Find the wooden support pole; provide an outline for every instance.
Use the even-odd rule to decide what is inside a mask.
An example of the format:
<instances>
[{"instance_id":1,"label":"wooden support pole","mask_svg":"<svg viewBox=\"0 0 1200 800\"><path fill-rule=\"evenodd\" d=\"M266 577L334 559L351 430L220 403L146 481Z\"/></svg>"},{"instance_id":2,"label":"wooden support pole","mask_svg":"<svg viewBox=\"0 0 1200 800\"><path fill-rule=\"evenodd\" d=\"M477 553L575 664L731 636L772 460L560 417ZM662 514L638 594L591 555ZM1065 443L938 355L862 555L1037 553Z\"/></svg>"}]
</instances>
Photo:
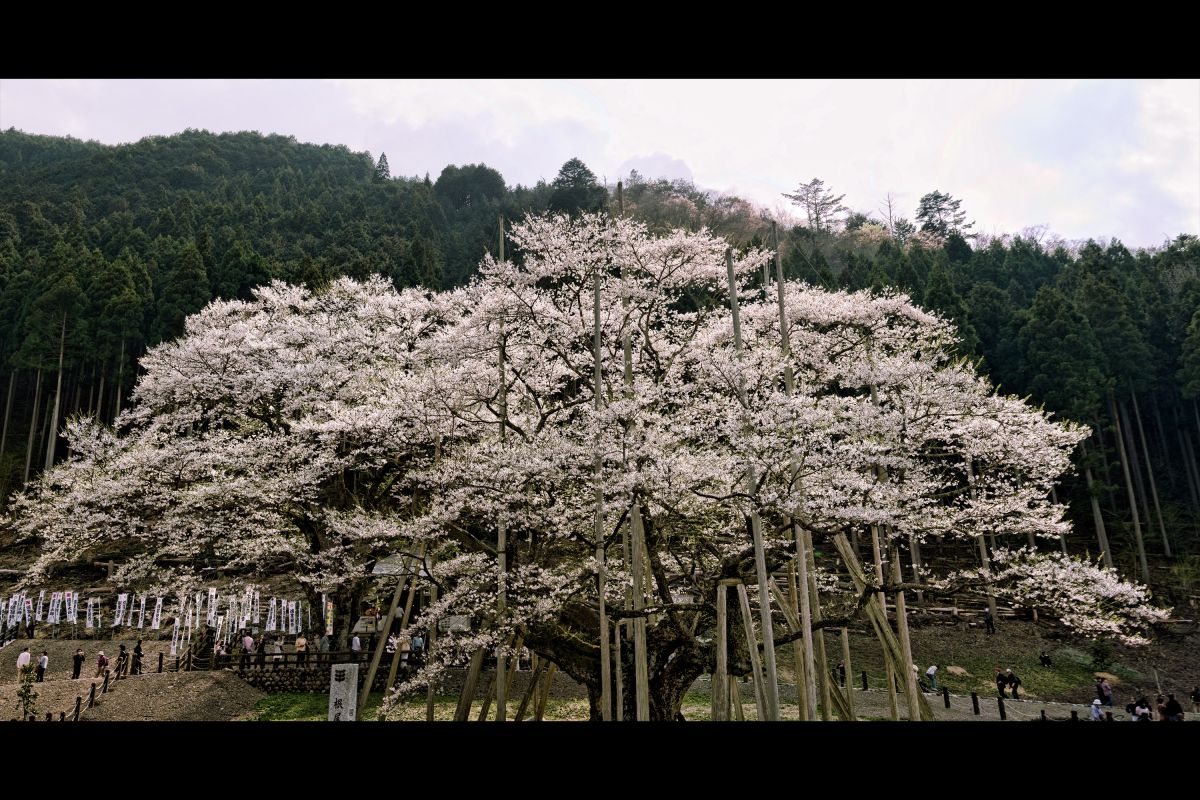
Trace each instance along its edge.
<instances>
[{"instance_id":1,"label":"wooden support pole","mask_svg":"<svg viewBox=\"0 0 1200 800\"><path fill-rule=\"evenodd\" d=\"M543 721L545 712L555 673L557 670L557 665L551 661L549 668L545 671L543 687L535 711L535 721Z\"/></svg>"},{"instance_id":2,"label":"wooden support pole","mask_svg":"<svg viewBox=\"0 0 1200 800\"><path fill-rule=\"evenodd\" d=\"M971 692L971 697L974 715L978 716L981 714L978 694L975 692Z\"/></svg>"},{"instance_id":3,"label":"wooden support pole","mask_svg":"<svg viewBox=\"0 0 1200 800\"><path fill-rule=\"evenodd\" d=\"M528 685L519 705L513 721L519 722L523 720L526 714L531 698L536 697L539 687L539 680L545 667L545 660L534 654L533 659L532 670Z\"/></svg>"},{"instance_id":4,"label":"wooden support pole","mask_svg":"<svg viewBox=\"0 0 1200 800\"><path fill-rule=\"evenodd\" d=\"M803 641L794 639L792 643L798 707L798 717L801 722L810 719L808 689L810 682L806 667ZM799 617L797 609L798 601L796 558L788 566L789 598L784 598L773 581L770 587L785 615L789 628L794 632L800 631Z\"/></svg>"},{"instance_id":5,"label":"wooden support pole","mask_svg":"<svg viewBox=\"0 0 1200 800\"><path fill-rule=\"evenodd\" d=\"M748 593L743 583L738 583L737 591L742 617L742 621L746 639L752 668L757 714L757 719L761 721L769 719L766 694L761 663L758 651L757 640L753 625L753 619L748 600Z\"/></svg>"},{"instance_id":6,"label":"wooden support pole","mask_svg":"<svg viewBox=\"0 0 1200 800\"><path fill-rule=\"evenodd\" d=\"M729 688L728 677L728 654L727 583L723 581L718 584L716 591L716 642L715 646L716 670L711 683L711 696L712 710L711 717L713 721L728 721Z\"/></svg>"},{"instance_id":7,"label":"wooden support pole","mask_svg":"<svg viewBox=\"0 0 1200 800\"><path fill-rule=\"evenodd\" d=\"M426 710L426 719L430 722L434 721L434 682L431 680L427 687ZM426 652L431 652L436 641L437 625L437 620L434 620L428 629L427 639ZM430 588L430 606L434 605L437 601L438 589L437 585L431 583Z\"/></svg>"},{"instance_id":8,"label":"wooden support pole","mask_svg":"<svg viewBox=\"0 0 1200 800\"><path fill-rule=\"evenodd\" d=\"M950 696L948 687L943 686L942 690L944 702L944 707L947 709L951 708Z\"/></svg>"},{"instance_id":9,"label":"wooden support pole","mask_svg":"<svg viewBox=\"0 0 1200 800\"><path fill-rule=\"evenodd\" d=\"M830 721L832 700L829 688L829 671L824 634L822 629L815 637L815 668L812 673L818 681L821 695L820 714L823 721ZM802 531L805 541L808 570L808 591L812 613L812 619L814 623L822 621L821 605L815 579L815 560L810 531Z\"/></svg>"},{"instance_id":10,"label":"wooden support pole","mask_svg":"<svg viewBox=\"0 0 1200 800\"><path fill-rule=\"evenodd\" d=\"M844 672L846 676L845 692L847 707L850 716L850 720L856 720L853 695L851 657L850 652L848 630L846 627L842 627L840 631Z\"/></svg>"},{"instance_id":11,"label":"wooden support pole","mask_svg":"<svg viewBox=\"0 0 1200 800\"><path fill-rule=\"evenodd\" d=\"M764 645L763 657L765 668L765 676L758 687L763 693L763 707L760 711L759 720L779 720L778 680L768 584L769 578L766 568L765 551L761 530L761 522L757 511L752 511L749 518L754 555L760 607L760 620ZM726 247L727 281L735 347L740 357L742 342L737 286L732 257L732 249ZM757 493L757 480L753 462L747 461L745 467L746 493L752 497ZM747 412L746 428L750 427L748 412L749 408L744 377L739 377L738 392L742 406Z\"/></svg>"},{"instance_id":12,"label":"wooden support pole","mask_svg":"<svg viewBox=\"0 0 1200 800\"><path fill-rule=\"evenodd\" d=\"M377 638L376 646L373 651L364 686L364 690L358 698L356 719L361 721L374 680L395 616L404 589L406 584L407 576L400 575L385 617L384 630L384 636ZM407 564L408 558L402 560Z\"/></svg>"},{"instance_id":13,"label":"wooden support pole","mask_svg":"<svg viewBox=\"0 0 1200 800\"><path fill-rule=\"evenodd\" d=\"M896 686L896 676L890 660L885 658L885 681L887 688L890 718L894 721L899 721L899 710ZM873 565L876 585L883 587L882 553L878 526L871 525L871 532ZM886 594L881 590L876 593L876 599L880 609L886 621Z\"/></svg>"},{"instance_id":14,"label":"wooden support pole","mask_svg":"<svg viewBox=\"0 0 1200 800\"><path fill-rule=\"evenodd\" d=\"M1006 712L1004 698L1002 697L997 697L999 716L1002 721L1006 720Z\"/></svg>"},{"instance_id":15,"label":"wooden support pole","mask_svg":"<svg viewBox=\"0 0 1200 800\"><path fill-rule=\"evenodd\" d=\"M416 574L409 583L407 596L404 609L401 616L401 631L407 630L416 592L418 591ZM398 642L392 657L385 689L385 696L395 685L399 665L402 659L402 652ZM385 644L390 634L390 624L383 633L382 640ZM419 554L423 559L425 544L421 542ZM410 636L410 659L412 654Z\"/></svg>"},{"instance_id":16,"label":"wooden support pole","mask_svg":"<svg viewBox=\"0 0 1200 800\"><path fill-rule=\"evenodd\" d=\"M469 718L471 705L472 705L484 656L484 648L478 648L474 653L468 669L464 685L455 714L454 722L466 722Z\"/></svg>"},{"instance_id":17,"label":"wooden support pole","mask_svg":"<svg viewBox=\"0 0 1200 800\"><path fill-rule=\"evenodd\" d=\"M740 689L740 684L737 678L731 676L728 679L728 685L727 694L732 703L734 721L745 721L743 702Z\"/></svg>"},{"instance_id":18,"label":"wooden support pole","mask_svg":"<svg viewBox=\"0 0 1200 800\"><path fill-rule=\"evenodd\" d=\"M903 673L907 705L910 720L915 721L922 719L921 709L919 708L917 699L921 694L918 689L916 672L913 667L911 643L907 621L904 591L898 589L895 593L895 603L897 622L897 629L901 650L901 660L897 668ZM897 584L902 581L898 546L892 546L892 577Z\"/></svg>"},{"instance_id":19,"label":"wooden support pole","mask_svg":"<svg viewBox=\"0 0 1200 800\"><path fill-rule=\"evenodd\" d=\"M615 713L614 717L616 721L624 721L624 688L622 654L622 640L623 624L619 621L613 626L613 673Z\"/></svg>"}]
</instances>

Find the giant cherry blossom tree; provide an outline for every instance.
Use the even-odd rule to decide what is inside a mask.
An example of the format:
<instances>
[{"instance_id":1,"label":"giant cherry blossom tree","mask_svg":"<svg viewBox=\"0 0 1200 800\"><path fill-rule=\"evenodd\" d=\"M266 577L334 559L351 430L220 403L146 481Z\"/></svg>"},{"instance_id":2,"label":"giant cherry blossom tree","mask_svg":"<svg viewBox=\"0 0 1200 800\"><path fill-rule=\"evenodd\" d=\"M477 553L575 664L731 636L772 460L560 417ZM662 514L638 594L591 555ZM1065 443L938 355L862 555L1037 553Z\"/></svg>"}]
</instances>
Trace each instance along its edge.
<instances>
[{"instance_id":1,"label":"giant cherry blossom tree","mask_svg":"<svg viewBox=\"0 0 1200 800\"><path fill-rule=\"evenodd\" d=\"M1047 496L1085 430L994 391L968 364L952 358L953 327L898 294L830 293L791 283L765 293L756 281L772 254L755 248L736 255L705 230L654 237L634 220L586 216L529 218L510 232L519 258L483 261L478 280L455 292L394 291L387 283L341 280L318 292L277 284L257 290L254 301L216 302L188 321L185 336L150 352L131 407L109 428L85 418L68 426L74 457L47 473L16 502L13 523L43 546L33 574L96 551L127 553L119 581L195 581L204 569L292 575L313 592L332 592L346 609L367 586L369 567L384 553L421 548L440 595L410 625L423 630L450 613L473 617L472 633L442 638L408 689L483 648L503 648L516 637L588 687L595 719L610 713L600 632L624 620L634 635L619 664L628 686L643 675L645 710L629 688L624 715L673 720L693 679L714 669L717 584L745 582L766 632L774 610L763 575L785 575L805 536L846 549L847 537L871 536L895 574L906 555L916 578L903 586L824 555L811 575L828 593L845 590L846 615L863 613L878 592L973 587L1050 612L1084 633L1134 640L1160 617L1140 589L1070 558L997 548L979 571L950 574L916 558L920 543L983 549L983 536L1057 539L1068 527ZM807 600L770 634L776 644L813 637Z\"/></svg>"}]
</instances>

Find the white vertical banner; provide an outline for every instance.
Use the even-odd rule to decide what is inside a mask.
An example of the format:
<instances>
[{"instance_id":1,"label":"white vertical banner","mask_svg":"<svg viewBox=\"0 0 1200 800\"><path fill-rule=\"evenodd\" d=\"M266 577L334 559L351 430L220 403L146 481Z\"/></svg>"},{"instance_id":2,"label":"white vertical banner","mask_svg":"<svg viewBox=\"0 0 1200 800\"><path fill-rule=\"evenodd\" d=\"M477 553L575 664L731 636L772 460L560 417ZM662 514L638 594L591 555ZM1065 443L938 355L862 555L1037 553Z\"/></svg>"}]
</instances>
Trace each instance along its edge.
<instances>
[{"instance_id":1,"label":"white vertical banner","mask_svg":"<svg viewBox=\"0 0 1200 800\"><path fill-rule=\"evenodd\" d=\"M275 598L273 597L268 600L268 612L266 622L266 632L275 632L277 624Z\"/></svg>"},{"instance_id":2,"label":"white vertical banner","mask_svg":"<svg viewBox=\"0 0 1200 800\"><path fill-rule=\"evenodd\" d=\"M261 623L260 593L256 590L254 593L253 600L252 619L254 624L257 625Z\"/></svg>"},{"instance_id":3,"label":"white vertical banner","mask_svg":"<svg viewBox=\"0 0 1200 800\"><path fill-rule=\"evenodd\" d=\"M24 600L24 620L27 626L31 622L33 610L31 598L25 597Z\"/></svg>"},{"instance_id":4,"label":"white vertical banner","mask_svg":"<svg viewBox=\"0 0 1200 800\"><path fill-rule=\"evenodd\" d=\"M52 592L49 604L47 610L47 624L57 624L59 620L59 613L61 601L61 593L57 592Z\"/></svg>"},{"instance_id":5,"label":"white vertical banner","mask_svg":"<svg viewBox=\"0 0 1200 800\"><path fill-rule=\"evenodd\" d=\"M36 606L35 614L34 618L36 622L42 622L42 617L43 606L45 595L45 590L40 590Z\"/></svg>"},{"instance_id":6,"label":"white vertical banner","mask_svg":"<svg viewBox=\"0 0 1200 800\"><path fill-rule=\"evenodd\" d=\"M215 588L208 589L208 603L206 623L211 626L215 626L217 614L217 592Z\"/></svg>"},{"instance_id":7,"label":"white vertical banner","mask_svg":"<svg viewBox=\"0 0 1200 800\"><path fill-rule=\"evenodd\" d=\"M20 604L20 596L19 593L11 596L7 604L6 627L12 627L16 624L17 614Z\"/></svg>"},{"instance_id":8,"label":"white vertical banner","mask_svg":"<svg viewBox=\"0 0 1200 800\"><path fill-rule=\"evenodd\" d=\"M193 625L193 611L191 608L187 608L185 626L190 632Z\"/></svg>"},{"instance_id":9,"label":"white vertical banner","mask_svg":"<svg viewBox=\"0 0 1200 800\"><path fill-rule=\"evenodd\" d=\"M173 628L170 650L170 655L175 657L178 653L178 647L180 628L180 623L178 617L176 617Z\"/></svg>"},{"instance_id":10,"label":"white vertical banner","mask_svg":"<svg viewBox=\"0 0 1200 800\"><path fill-rule=\"evenodd\" d=\"M134 605L133 598L131 598L128 603L127 618L126 623L125 623L127 627L133 627Z\"/></svg>"},{"instance_id":11,"label":"white vertical banner","mask_svg":"<svg viewBox=\"0 0 1200 800\"><path fill-rule=\"evenodd\" d=\"M89 597L87 602L86 621L85 628L90 629L94 628L94 615L93 598Z\"/></svg>"},{"instance_id":12,"label":"white vertical banner","mask_svg":"<svg viewBox=\"0 0 1200 800\"><path fill-rule=\"evenodd\" d=\"M0 600L0 631L6 630L8 626L8 601L4 600Z\"/></svg>"},{"instance_id":13,"label":"white vertical banner","mask_svg":"<svg viewBox=\"0 0 1200 800\"><path fill-rule=\"evenodd\" d=\"M64 599L66 607L67 620L72 623L78 623L78 598L77 593L67 589L64 594Z\"/></svg>"},{"instance_id":14,"label":"white vertical banner","mask_svg":"<svg viewBox=\"0 0 1200 800\"><path fill-rule=\"evenodd\" d=\"M250 623L252 613L253 599L254 595L253 586L248 586L245 591L241 611L241 621L242 627L247 627Z\"/></svg>"},{"instance_id":15,"label":"white vertical banner","mask_svg":"<svg viewBox=\"0 0 1200 800\"><path fill-rule=\"evenodd\" d=\"M202 607L202 603L203 593L196 593L194 600L194 608L196 615L195 624L198 628L200 611ZM188 625L190 630L192 626Z\"/></svg>"},{"instance_id":16,"label":"white vertical banner","mask_svg":"<svg viewBox=\"0 0 1200 800\"><path fill-rule=\"evenodd\" d=\"M161 596L157 598L152 618L151 629L156 630L160 629L161 615L163 603L163 599ZM179 626L177 618L175 627L177 632Z\"/></svg>"},{"instance_id":17,"label":"white vertical banner","mask_svg":"<svg viewBox=\"0 0 1200 800\"><path fill-rule=\"evenodd\" d=\"M121 626L128 599L128 593L119 593L117 597L117 604L113 622L113 628Z\"/></svg>"},{"instance_id":18,"label":"white vertical banner","mask_svg":"<svg viewBox=\"0 0 1200 800\"><path fill-rule=\"evenodd\" d=\"M289 601L288 607L289 617L289 634L296 634L298 631L298 616L297 601Z\"/></svg>"},{"instance_id":19,"label":"white vertical banner","mask_svg":"<svg viewBox=\"0 0 1200 800\"><path fill-rule=\"evenodd\" d=\"M311 603L305 603L305 617L306 621L305 628L307 630L311 630L312 626L311 617Z\"/></svg>"},{"instance_id":20,"label":"white vertical banner","mask_svg":"<svg viewBox=\"0 0 1200 800\"><path fill-rule=\"evenodd\" d=\"M137 628L142 629L144 626L145 619L144 621L146 602L147 596L143 593L140 597Z\"/></svg>"}]
</instances>

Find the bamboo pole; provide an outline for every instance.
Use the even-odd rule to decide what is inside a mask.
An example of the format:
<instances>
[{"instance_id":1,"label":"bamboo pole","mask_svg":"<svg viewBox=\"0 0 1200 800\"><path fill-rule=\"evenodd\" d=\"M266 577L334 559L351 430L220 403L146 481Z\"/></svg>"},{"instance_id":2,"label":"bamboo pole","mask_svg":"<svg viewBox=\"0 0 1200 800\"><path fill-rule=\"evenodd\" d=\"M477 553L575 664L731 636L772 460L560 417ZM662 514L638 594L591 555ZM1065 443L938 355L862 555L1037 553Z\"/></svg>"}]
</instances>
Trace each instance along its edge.
<instances>
[{"instance_id":1,"label":"bamboo pole","mask_svg":"<svg viewBox=\"0 0 1200 800\"><path fill-rule=\"evenodd\" d=\"M805 650L805 643L801 640L793 640L794 669L796 676L796 683L798 710L798 720L803 721L810 720L810 710L815 704L809 696L811 681ZM804 631L801 627L798 610L799 598L796 564L798 559L793 559L788 571L790 607L797 619L787 621L791 630L811 635L811 629ZM786 609L787 605L780 599L780 605ZM811 640L808 644L811 649Z\"/></svg>"},{"instance_id":2,"label":"bamboo pole","mask_svg":"<svg viewBox=\"0 0 1200 800\"><path fill-rule=\"evenodd\" d=\"M417 590L417 575L414 575L409 583L409 589L404 610L401 616L401 631L407 629L415 594ZM394 686L398 668L402 654L398 646L395 651L391 662L385 691L390 691ZM382 637L385 644L391 632L390 623L385 623L386 628ZM420 542L418 549L418 558L423 559L425 547L425 542Z\"/></svg>"},{"instance_id":3,"label":"bamboo pole","mask_svg":"<svg viewBox=\"0 0 1200 800\"><path fill-rule=\"evenodd\" d=\"M753 545L760 606L760 617L764 646L765 684L764 707L758 718L773 721L779 720L778 677L776 663L768 581L760 518L757 511L751 510L750 523ZM731 248L726 248L726 259L729 299L732 318L735 349L740 356L743 348L737 287L733 264ZM748 461L745 468L747 494L752 497L757 493L757 480L753 464ZM738 389L739 399L744 409L749 410L744 377L739 376Z\"/></svg>"},{"instance_id":4,"label":"bamboo pole","mask_svg":"<svg viewBox=\"0 0 1200 800\"><path fill-rule=\"evenodd\" d=\"M733 714L735 721L745 721L743 702L740 687L739 681L732 676L727 679L728 685L727 694L732 705Z\"/></svg>"},{"instance_id":5,"label":"bamboo pole","mask_svg":"<svg viewBox=\"0 0 1200 800\"><path fill-rule=\"evenodd\" d=\"M498 560L497 573L498 590L497 595L497 625L503 625L507 614L507 528L506 519L502 515L498 522L497 556ZM499 385L501 417L500 422L500 439L502 443L506 440L507 416L506 351L506 334L504 328L504 319L502 315L500 325L499 370ZM506 655L502 646L498 645L496 651L496 672L495 677L497 711L496 722L504 722L507 718L507 696ZM502 214L499 218L499 241L498 252L501 263L505 260L504 245L504 219Z\"/></svg>"}]
</instances>

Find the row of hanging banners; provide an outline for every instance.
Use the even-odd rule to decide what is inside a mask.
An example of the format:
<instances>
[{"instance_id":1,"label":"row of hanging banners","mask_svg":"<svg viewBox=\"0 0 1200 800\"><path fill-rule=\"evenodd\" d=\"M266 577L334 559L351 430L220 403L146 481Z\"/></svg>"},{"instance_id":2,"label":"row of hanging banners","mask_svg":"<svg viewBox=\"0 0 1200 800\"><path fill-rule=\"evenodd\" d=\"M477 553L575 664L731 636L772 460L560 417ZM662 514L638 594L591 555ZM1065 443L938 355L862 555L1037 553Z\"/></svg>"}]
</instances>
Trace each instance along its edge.
<instances>
[{"instance_id":1,"label":"row of hanging banners","mask_svg":"<svg viewBox=\"0 0 1200 800\"><path fill-rule=\"evenodd\" d=\"M228 643L237 631L262 622L262 611L259 592L250 587L241 594L219 598L216 588L196 593L193 598L180 598L175 616L170 655L176 655L179 647L190 644L192 630L200 628L202 613L206 627L217 628L217 640ZM46 624L78 624L80 598L78 591L52 592L46 605L46 590L40 590L36 602L23 591L6 600L0 599L0 618L5 630L43 620L44 609ZM265 631L295 635L300 633L302 612L306 615L306 628L311 628L311 605L304 602L271 597L267 600ZM142 593L131 599L131 593L119 593L109 627L145 628L148 596ZM102 629L104 612L100 599L88 597L86 601L85 629ZM149 629L160 630L164 596L154 598ZM332 605L323 598L322 607L327 608L328 623L332 622ZM221 600L225 601L225 613L221 613Z\"/></svg>"}]
</instances>

